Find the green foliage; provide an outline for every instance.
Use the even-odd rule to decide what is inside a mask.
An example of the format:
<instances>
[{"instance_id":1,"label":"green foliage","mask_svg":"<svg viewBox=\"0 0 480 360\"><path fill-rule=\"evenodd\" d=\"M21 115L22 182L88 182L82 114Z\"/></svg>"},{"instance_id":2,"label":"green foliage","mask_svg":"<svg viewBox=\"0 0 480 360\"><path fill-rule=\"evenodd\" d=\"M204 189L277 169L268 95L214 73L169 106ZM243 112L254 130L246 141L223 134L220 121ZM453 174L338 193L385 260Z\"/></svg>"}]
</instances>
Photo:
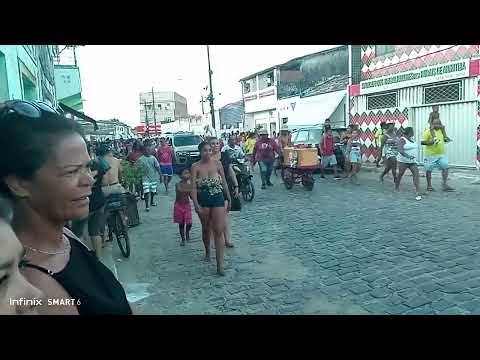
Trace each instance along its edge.
<instances>
[{"instance_id":1,"label":"green foliage","mask_svg":"<svg viewBox=\"0 0 480 360\"><path fill-rule=\"evenodd\" d=\"M123 174L122 172L123 178L123 182L125 187L129 188L134 185L142 182L142 178L145 173L143 167L138 163L133 164L129 161L123 160L121 164L122 166Z\"/></svg>"}]
</instances>

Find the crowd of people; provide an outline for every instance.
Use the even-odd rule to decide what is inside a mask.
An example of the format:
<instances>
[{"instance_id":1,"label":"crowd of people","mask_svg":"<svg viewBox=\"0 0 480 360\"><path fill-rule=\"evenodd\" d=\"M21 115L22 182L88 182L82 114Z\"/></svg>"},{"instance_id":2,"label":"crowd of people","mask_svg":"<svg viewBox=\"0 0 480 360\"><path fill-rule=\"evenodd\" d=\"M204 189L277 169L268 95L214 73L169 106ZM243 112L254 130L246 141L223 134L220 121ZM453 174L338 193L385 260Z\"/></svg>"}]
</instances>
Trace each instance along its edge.
<instances>
[{"instance_id":1,"label":"crowd of people","mask_svg":"<svg viewBox=\"0 0 480 360\"><path fill-rule=\"evenodd\" d=\"M145 211L157 205L156 196L162 183L168 194L173 174L174 153L169 138L96 142L86 142L76 122L64 117L45 103L15 100L0 104L0 141L4 146L4 152L0 158L0 301L0 314L134 314L122 286L101 260L105 237L105 205L111 195L132 192L145 201ZM224 276L223 247L234 247L229 222L230 211L240 211L239 184L233 166L236 160L247 158L253 169L258 162L263 190L272 186L271 177L282 160L283 149L292 145L291 134L285 126L278 133L269 138L267 130L261 129L246 133L231 133L221 137L206 136L198 147L200 160L182 171L174 187L173 222L178 225L181 247L190 241L193 218L191 202L200 221L206 261L210 261L212 239L216 250L216 272ZM445 144L451 141L440 119L438 108L433 107L429 122L420 142L416 141L413 128L396 129L394 124L383 124L376 136L378 148L377 166L383 162L384 169L378 179L382 182L390 171L394 180L394 188L397 192L406 169L412 172L417 201L421 199L417 156L419 146L425 146L425 166L428 191L434 191L431 180L432 171L436 166L442 170L442 190L454 191L448 184L448 163L445 153ZM362 151L359 128L352 124L335 139L331 127L327 122L318 149L321 159L320 170L323 178L325 167L334 167L334 179L342 178L336 170L343 170L343 177L357 184L362 162ZM48 305L45 299L71 300L75 303ZM337 164L336 147L341 149L343 159L342 166ZM85 244L86 231L91 239L93 251Z\"/></svg>"}]
</instances>

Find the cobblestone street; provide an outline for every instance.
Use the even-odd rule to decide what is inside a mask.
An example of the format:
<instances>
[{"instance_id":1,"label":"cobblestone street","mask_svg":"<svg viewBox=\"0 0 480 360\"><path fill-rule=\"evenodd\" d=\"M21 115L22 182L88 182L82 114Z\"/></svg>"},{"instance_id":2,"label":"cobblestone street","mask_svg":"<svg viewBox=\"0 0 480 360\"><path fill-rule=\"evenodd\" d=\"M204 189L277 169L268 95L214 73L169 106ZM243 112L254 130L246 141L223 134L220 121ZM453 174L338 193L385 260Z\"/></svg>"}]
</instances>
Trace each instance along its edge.
<instances>
[{"instance_id":1,"label":"cobblestone street","mask_svg":"<svg viewBox=\"0 0 480 360\"><path fill-rule=\"evenodd\" d=\"M146 213L142 202L138 203L142 224L131 230L132 256L127 260L122 259L116 243L109 253L113 258L109 264L125 287L129 298L143 314L480 314L480 253L479 230L480 188L460 175L452 174L450 184L458 190L453 193L438 192L426 194L421 202L415 202L411 176L403 177L401 193L393 193L392 179L387 177L384 185L378 184L378 173L363 171L360 175L360 187L343 180L334 182L331 175L325 180L317 179L313 192L306 191L299 185L287 191L279 178L272 177L275 187L261 191L257 170L255 177L256 195L252 203L245 203L241 213L234 213L230 216L233 239L236 247L225 251L226 277L215 276L215 262L206 265L202 260L204 252L199 221L195 213L191 242L180 248L177 226L172 221L174 193L158 195L159 206ZM440 174L434 173L434 187L440 190ZM421 187L425 189L425 178L421 178Z\"/></svg>"}]
</instances>

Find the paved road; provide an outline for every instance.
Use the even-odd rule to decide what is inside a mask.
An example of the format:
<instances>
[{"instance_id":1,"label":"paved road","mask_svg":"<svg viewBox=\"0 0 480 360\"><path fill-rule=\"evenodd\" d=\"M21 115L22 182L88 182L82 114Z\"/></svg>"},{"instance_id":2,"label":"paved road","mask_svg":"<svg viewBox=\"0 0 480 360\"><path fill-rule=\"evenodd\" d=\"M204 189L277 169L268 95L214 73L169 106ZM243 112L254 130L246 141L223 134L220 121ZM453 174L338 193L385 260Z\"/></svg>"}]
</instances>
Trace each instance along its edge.
<instances>
[{"instance_id":1,"label":"paved road","mask_svg":"<svg viewBox=\"0 0 480 360\"><path fill-rule=\"evenodd\" d=\"M215 262L208 264L202 263L203 250L199 222L195 215L191 243L180 248L178 230L172 222L173 194L159 196L159 206L149 213L144 213L143 204L139 203L143 224L131 230L132 254L131 259L122 261L117 248L113 247L113 266L130 299L145 314L468 314L480 314L480 297L479 186L471 185L471 181L452 175L451 185L457 188L456 193L430 193L420 202L415 202L410 177L404 177L402 192L393 194L391 179L387 178L384 185L377 183L378 174L365 172L360 175L361 186L356 186L345 181L318 180L312 193L299 186L287 191L277 177L272 189L260 190L259 178L255 178L257 193L253 202L245 205L241 213L231 215L231 226L236 248L226 250L226 277L215 276ZM440 189L438 175L433 182Z\"/></svg>"}]
</instances>

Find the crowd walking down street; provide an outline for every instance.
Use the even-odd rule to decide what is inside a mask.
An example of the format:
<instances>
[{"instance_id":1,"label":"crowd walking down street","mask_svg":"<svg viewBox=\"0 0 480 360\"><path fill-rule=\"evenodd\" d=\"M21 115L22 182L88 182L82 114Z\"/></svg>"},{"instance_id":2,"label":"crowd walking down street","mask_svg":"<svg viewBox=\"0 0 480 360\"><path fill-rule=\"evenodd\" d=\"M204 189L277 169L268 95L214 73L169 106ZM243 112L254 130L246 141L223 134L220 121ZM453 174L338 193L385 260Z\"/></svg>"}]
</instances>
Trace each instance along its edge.
<instances>
[{"instance_id":1,"label":"crowd walking down street","mask_svg":"<svg viewBox=\"0 0 480 360\"><path fill-rule=\"evenodd\" d=\"M389 313L480 313L480 283L476 281L479 248L472 239L477 221L466 208L480 205L473 189L458 181L459 192L448 185L449 167L445 149L451 141L437 109L433 106L428 127L417 140L412 127L397 127L392 123L384 124L376 142L379 146L377 164L384 163L380 176L362 167L363 150L359 127L351 125L335 139L330 125L326 124L317 147L293 143L288 126L271 138L265 129L229 135L225 140L206 135L198 146L199 160L189 163L175 175L175 153L170 139L163 137L125 142L86 143L75 122L43 102L10 101L0 105L0 141L7 146L0 165L2 248L0 262L16 264L13 291L30 296L76 299L77 303L69 307L23 306L9 307L3 297L0 308L5 313L78 314L133 314L137 306L147 313ZM126 229L135 220L128 205L118 208L119 216L112 222L112 202L130 197L141 226ZM241 201L245 187L239 174L244 174L260 189L254 201ZM128 245L127 259L119 261L110 238L112 234ZM407 169L412 174L415 197L401 191L400 185ZM380 218L389 213L389 233L379 234L373 218ZM425 147L425 187L420 176L418 157L420 145ZM293 175L300 177L306 191L299 191L287 185ZM433 214L452 226L438 233L437 223L430 220ZM209 275L212 247L215 251L216 281ZM435 194L435 167L441 171L441 193ZM202 240L204 267L196 256L201 250ZM17 159L30 159L36 160L21 164ZM277 168L281 170L280 176L272 176ZM328 180L331 168L335 182ZM19 259L21 247L26 253ZM169 191L172 180L175 192ZM183 293L181 299L172 295Z\"/></svg>"}]
</instances>

